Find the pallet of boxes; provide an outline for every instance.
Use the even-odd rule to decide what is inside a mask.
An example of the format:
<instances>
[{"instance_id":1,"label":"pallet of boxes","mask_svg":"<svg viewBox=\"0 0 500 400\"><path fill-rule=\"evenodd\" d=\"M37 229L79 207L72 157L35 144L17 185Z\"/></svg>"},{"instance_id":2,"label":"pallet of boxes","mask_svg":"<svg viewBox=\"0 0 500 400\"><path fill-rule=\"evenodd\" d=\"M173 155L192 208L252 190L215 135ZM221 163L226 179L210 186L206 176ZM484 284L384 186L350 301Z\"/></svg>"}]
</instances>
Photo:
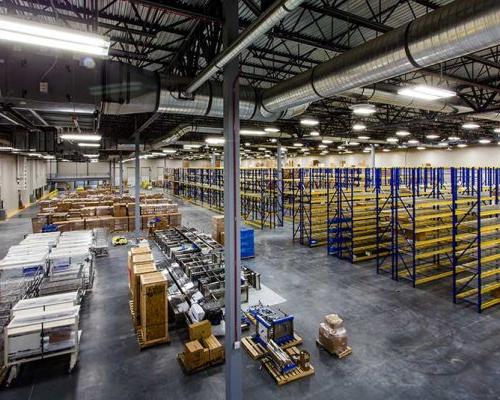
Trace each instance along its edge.
<instances>
[{"instance_id":1,"label":"pallet of boxes","mask_svg":"<svg viewBox=\"0 0 500 400\"><path fill-rule=\"evenodd\" d=\"M130 296L131 299L129 303L131 315L140 349L160 344L169 343L168 318L167 280L161 272L157 271L152 253L148 246L138 246L130 249L128 253L128 269Z\"/></svg>"},{"instance_id":2,"label":"pallet of boxes","mask_svg":"<svg viewBox=\"0 0 500 400\"><path fill-rule=\"evenodd\" d=\"M178 360L181 367L185 373L189 374L197 372L212 366L223 364L225 359L223 346L212 333L210 322L206 320L189 325L189 340L184 347L184 352L178 354Z\"/></svg>"},{"instance_id":3,"label":"pallet of boxes","mask_svg":"<svg viewBox=\"0 0 500 400\"><path fill-rule=\"evenodd\" d=\"M330 314L325 317L324 322L320 323L319 332L319 337L317 340L317 344L325 349L329 353L336 356L340 359L352 354L352 348L348 344L348 339L343 320L336 314Z\"/></svg>"},{"instance_id":4,"label":"pallet of boxes","mask_svg":"<svg viewBox=\"0 0 500 400\"><path fill-rule=\"evenodd\" d=\"M217 215L212 217L212 238L220 244L224 245L224 216L220 215Z\"/></svg>"}]
</instances>

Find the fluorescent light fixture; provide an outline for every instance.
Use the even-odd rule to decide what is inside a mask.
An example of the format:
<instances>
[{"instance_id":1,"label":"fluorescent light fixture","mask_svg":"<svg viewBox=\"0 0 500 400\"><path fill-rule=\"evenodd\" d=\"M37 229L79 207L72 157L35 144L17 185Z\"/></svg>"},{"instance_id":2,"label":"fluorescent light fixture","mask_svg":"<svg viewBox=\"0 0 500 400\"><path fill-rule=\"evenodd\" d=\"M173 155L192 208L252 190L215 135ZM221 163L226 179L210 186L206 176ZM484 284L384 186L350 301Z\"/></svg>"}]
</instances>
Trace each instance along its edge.
<instances>
[{"instance_id":1,"label":"fluorescent light fixture","mask_svg":"<svg viewBox=\"0 0 500 400\"><path fill-rule=\"evenodd\" d=\"M306 148L301 148L300 151L304 152L308 152L308 149Z\"/></svg>"},{"instance_id":2,"label":"fluorescent light fixture","mask_svg":"<svg viewBox=\"0 0 500 400\"><path fill-rule=\"evenodd\" d=\"M408 139L408 144L418 144L419 142L419 140L415 139L410 139L409 141Z\"/></svg>"},{"instance_id":3,"label":"fluorescent light fixture","mask_svg":"<svg viewBox=\"0 0 500 400\"><path fill-rule=\"evenodd\" d=\"M325 139L323 139L322 142L324 144L332 144L333 142L333 140Z\"/></svg>"},{"instance_id":4,"label":"fluorescent light fixture","mask_svg":"<svg viewBox=\"0 0 500 400\"><path fill-rule=\"evenodd\" d=\"M92 141L92 142L101 140L102 136L97 134L63 134L59 137L63 140L84 141Z\"/></svg>"},{"instance_id":5,"label":"fluorescent light fixture","mask_svg":"<svg viewBox=\"0 0 500 400\"><path fill-rule=\"evenodd\" d=\"M203 145L197 144L184 144L183 147L183 149L188 150L197 149L201 147Z\"/></svg>"},{"instance_id":6,"label":"fluorescent light fixture","mask_svg":"<svg viewBox=\"0 0 500 400\"><path fill-rule=\"evenodd\" d=\"M456 136L452 136L448 137L448 140L451 141L459 141L460 139L460 137Z\"/></svg>"},{"instance_id":7,"label":"fluorescent light fixture","mask_svg":"<svg viewBox=\"0 0 500 400\"><path fill-rule=\"evenodd\" d=\"M258 150L261 151L265 151L266 149L267 148L259 147Z\"/></svg>"},{"instance_id":8,"label":"fluorescent light fixture","mask_svg":"<svg viewBox=\"0 0 500 400\"><path fill-rule=\"evenodd\" d=\"M14 148L5 146L0 146L0 151L10 151L14 150Z\"/></svg>"},{"instance_id":9,"label":"fluorescent light fixture","mask_svg":"<svg viewBox=\"0 0 500 400\"><path fill-rule=\"evenodd\" d=\"M220 145L224 144L225 140L223 137L209 137L205 139L205 141L206 143L212 145Z\"/></svg>"},{"instance_id":10,"label":"fluorescent light fixture","mask_svg":"<svg viewBox=\"0 0 500 400\"><path fill-rule=\"evenodd\" d=\"M370 104L358 104L350 106L350 108L354 114L359 115L370 115L376 112L376 109L374 105Z\"/></svg>"},{"instance_id":11,"label":"fluorescent light fixture","mask_svg":"<svg viewBox=\"0 0 500 400\"><path fill-rule=\"evenodd\" d=\"M486 138L483 138L479 140L479 143L482 144L490 144L491 142L491 140Z\"/></svg>"},{"instance_id":12,"label":"fluorescent light fixture","mask_svg":"<svg viewBox=\"0 0 500 400\"><path fill-rule=\"evenodd\" d=\"M349 141L348 146L357 146L361 143L353 141L351 142L350 143Z\"/></svg>"},{"instance_id":13,"label":"fluorescent light fixture","mask_svg":"<svg viewBox=\"0 0 500 400\"><path fill-rule=\"evenodd\" d=\"M336 147L338 148L336 149L343 150L345 149L345 146L340 145Z\"/></svg>"},{"instance_id":14,"label":"fluorescent light fixture","mask_svg":"<svg viewBox=\"0 0 500 400\"><path fill-rule=\"evenodd\" d=\"M362 131L366 129L366 125L359 123L357 123L353 125L352 128L355 131Z\"/></svg>"},{"instance_id":15,"label":"fluorescent light fixture","mask_svg":"<svg viewBox=\"0 0 500 400\"><path fill-rule=\"evenodd\" d=\"M276 143L277 141L277 139L273 138L271 139L270 140L271 143Z\"/></svg>"},{"instance_id":16,"label":"fluorescent light fixture","mask_svg":"<svg viewBox=\"0 0 500 400\"><path fill-rule=\"evenodd\" d=\"M319 147L317 148L323 149L329 147L327 145L321 144L317 146Z\"/></svg>"},{"instance_id":17,"label":"fluorescent light fixture","mask_svg":"<svg viewBox=\"0 0 500 400\"><path fill-rule=\"evenodd\" d=\"M365 149L364 148L363 153L369 153L372 151L369 149Z\"/></svg>"},{"instance_id":18,"label":"fluorescent light fixture","mask_svg":"<svg viewBox=\"0 0 500 400\"><path fill-rule=\"evenodd\" d=\"M394 137L390 137L386 139L387 142L392 143L396 143L400 140L399 139Z\"/></svg>"},{"instance_id":19,"label":"fluorescent light fixture","mask_svg":"<svg viewBox=\"0 0 500 400\"><path fill-rule=\"evenodd\" d=\"M396 135L400 137L405 137L410 135L410 132L405 130L400 130L396 132Z\"/></svg>"},{"instance_id":20,"label":"fluorescent light fixture","mask_svg":"<svg viewBox=\"0 0 500 400\"><path fill-rule=\"evenodd\" d=\"M418 85L413 87L408 87L398 90L398 94L402 96L410 97L419 99L432 101L451 97L456 96L456 93L452 91L440 88L430 86L422 85Z\"/></svg>"},{"instance_id":21,"label":"fluorescent light fixture","mask_svg":"<svg viewBox=\"0 0 500 400\"><path fill-rule=\"evenodd\" d=\"M362 135L358 136L358 139L363 140L369 140L370 138L369 136L365 136Z\"/></svg>"},{"instance_id":22,"label":"fluorescent light fixture","mask_svg":"<svg viewBox=\"0 0 500 400\"><path fill-rule=\"evenodd\" d=\"M0 17L0 40L27 44L35 46L55 48L55 49L66 50L76 53L81 53L99 56L107 56L110 46L110 42L103 37L85 32L67 29L52 25L42 24L31 21L1 16Z\"/></svg>"},{"instance_id":23,"label":"fluorescent light fixture","mask_svg":"<svg viewBox=\"0 0 500 400\"><path fill-rule=\"evenodd\" d=\"M52 160L50 159L55 159L55 156L51 155L47 155L43 156L43 159Z\"/></svg>"},{"instance_id":24,"label":"fluorescent light fixture","mask_svg":"<svg viewBox=\"0 0 500 400\"><path fill-rule=\"evenodd\" d=\"M297 142L292 145L295 147L303 147L303 145L304 144L300 143Z\"/></svg>"},{"instance_id":25,"label":"fluorescent light fixture","mask_svg":"<svg viewBox=\"0 0 500 400\"><path fill-rule=\"evenodd\" d=\"M152 155L160 157L164 157L167 155L162 152L157 152L153 151L152 154Z\"/></svg>"},{"instance_id":26,"label":"fluorescent light fixture","mask_svg":"<svg viewBox=\"0 0 500 400\"><path fill-rule=\"evenodd\" d=\"M280 129L272 127L266 127L268 128L264 128L264 130L265 132L274 133L280 132Z\"/></svg>"},{"instance_id":27,"label":"fluorescent light fixture","mask_svg":"<svg viewBox=\"0 0 500 400\"><path fill-rule=\"evenodd\" d=\"M319 123L319 121L315 119L311 118L304 118L300 120L300 124L306 126L317 126Z\"/></svg>"},{"instance_id":28,"label":"fluorescent light fixture","mask_svg":"<svg viewBox=\"0 0 500 400\"><path fill-rule=\"evenodd\" d=\"M91 158L97 158L100 156L97 154L83 154L84 157Z\"/></svg>"},{"instance_id":29,"label":"fluorescent light fixture","mask_svg":"<svg viewBox=\"0 0 500 400\"><path fill-rule=\"evenodd\" d=\"M467 122L462 125L463 130L464 129L471 130L480 128L480 125L476 123L472 122Z\"/></svg>"},{"instance_id":30,"label":"fluorescent light fixture","mask_svg":"<svg viewBox=\"0 0 500 400\"><path fill-rule=\"evenodd\" d=\"M443 147L449 146L448 145L448 143L446 142L440 142L439 141L438 146Z\"/></svg>"},{"instance_id":31,"label":"fluorescent light fixture","mask_svg":"<svg viewBox=\"0 0 500 400\"><path fill-rule=\"evenodd\" d=\"M244 145L248 147L249 146L251 146L251 143L250 142L246 142Z\"/></svg>"},{"instance_id":32,"label":"fluorescent light fixture","mask_svg":"<svg viewBox=\"0 0 500 400\"><path fill-rule=\"evenodd\" d=\"M174 149L162 149L162 151L163 153L172 154L176 153L176 150Z\"/></svg>"},{"instance_id":33,"label":"fluorescent light fixture","mask_svg":"<svg viewBox=\"0 0 500 400\"><path fill-rule=\"evenodd\" d=\"M259 136L266 135L266 131L264 130L247 129L243 129L241 130L240 131L240 135L247 136Z\"/></svg>"},{"instance_id":34,"label":"fluorescent light fixture","mask_svg":"<svg viewBox=\"0 0 500 400\"><path fill-rule=\"evenodd\" d=\"M440 136L436 134L429 134L425 136L427 137L425 138L433 140L434 139L439 139Z\"/></svg>"},{"instance_id":35,"label":"fluorescent light fixture","mask_svg":"<svg viewBox=\"0 0 500 400\"><path fill-rule=\"evenodd\" d=\"M494 131L496 133L500 133L500 128L495 128Z\"/></svg>"},{"instance_id":36,"label":"fluorescent light fixture","mask_svg":"<svg viewBox=\"0 0 500 400\"><path fill-rule=\"evenodd\" d=\"M457 147L462 148L464 148L468 146L467 144L463 143L459 143L457 146Z\"/></svg>"},{"instance_id":37,"label":"fluorescent light fixture","mask_svg":"<svg viewBox=\"0 0 500 400\"><path fill-rule=\"evenodd\" d=\"M418 150L426 150L426 147L422 146L418 146L417 149Z\"/></svg>"},{"instance_id":38,"label":"fluorescent light fixture","mask_svg":"<svg viewBox=\"0 0 500 400\"><path fill-rule=\"evenodd\" d=\"M320 133L317 131L311 131L310 134L310 136L316 136L314 137L319 136L320 136Z\"/></svg>"},{"instance_id":39,"label":"fluorescent light fixture","mask_svg":"<svg viewBox=\"0 0 500 400\"><path fill-rule=\"evenodd\" d=\"M385 148L381 150L384 152L390 152L390 149Z\"/></svg>"},{"instance_id":40,"label":"fluorescent light fixture","mask_svg":"<svg viewBox=\"0 0 500 400\"><path fill-rule=\"evenodd\" d=\"M81 147L96 147L94 148L100 147L100 144L98 143L83 143L82 142L78 143L78 146Z\"/></svg>"}]
</instances>

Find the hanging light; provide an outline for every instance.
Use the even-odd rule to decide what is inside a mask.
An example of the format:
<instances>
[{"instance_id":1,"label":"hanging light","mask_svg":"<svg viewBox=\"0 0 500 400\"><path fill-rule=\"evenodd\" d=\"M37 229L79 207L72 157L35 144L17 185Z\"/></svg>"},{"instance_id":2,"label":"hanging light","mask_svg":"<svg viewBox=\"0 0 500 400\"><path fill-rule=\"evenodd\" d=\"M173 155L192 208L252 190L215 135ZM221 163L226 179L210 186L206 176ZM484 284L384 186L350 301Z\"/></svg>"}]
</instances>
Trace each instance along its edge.
<instances>
[{"instance_id":1,"label":"hanging light","mask_svg":"<svg viewBox=\"0 0 500 400\"><path fill-rule=\"evenodd\" d=\"M206 143L210 145L221 145L225 143L225 139L221 137L209 137L205 139L205 143Z\"/></svg>"},{"instance_id":2,"label":"hanging light","mask_svg":"<svg viewBox=\"0 0 500 400\"><path fill-rule=\"evenodd\" d=\"M403 88L397 91L399 95L409 97L432 101L451 97L456 96L456 93L452 91L440 88L424 85L418 85L416 86Z\"/></svg>"},{"instance_id":3,"label":"hanging light","mask_svg":"<svg viewBox=\"0 0 500 400\"><path fill-rule=\"evenodd\" d=\"M109 40L95 34L63 28L54 25L42 24L31 21L8 17L2 15L0 18L0 40L26 44L34 46L53 48L63 50L67 50L76 53L81 53L99 56L107 56L109 50L110 44Z\"/></svg>"},{"instance_id":4,"label":"hanging light","mask_svg":"<svg viewBox=\"0 0 500 400\"><path fill-rule=\"evenodd\" d=\"M386 139L387 142L392 143L396 143L400 140L399 139L394 137L390 137Z\"/></svg>"},{"instance_id":5,"label":"hanging light","mask_svg":"<svg viewBox=\"0 0 500 400\"><path fill-rule=\"evenodd\" d=\"M479 143L482 144L490 144L491 142L491 140L486 138L483 138L479 140Z\"/></svg>"},{"instance_id":6,"label":"hanging light","mask_svg":"<svg viewBox=\"0 0 500 400\"><path fill-rule=\"evenodd\" d=\"M460 139L460 137L456 136L452 136L448 137L448 140L451 141L459 141Z\"/></svg>"},{"instance_id":7,"label":"hanging light","mask_svg":"<svg viewBox=\"0 0 500 400\"><path fill-rule=\"evenodd\" d=\"M270 133L275 133L280 132L280 129L273 127L268 127L264 128L264 131Z\"/></svg>"},{"instance_id":8,"label":"hanging light","mask_svg":"<svg viewBox=\"0 0 500 400\"><path fill-rule=\"evenodd\" d=\"M100 144L98 143L83 143L82 142L78 143L78 146L81 147L100 147Z\"/></svg>"},{"instance_id":9,"label":"hanging light","mask_svg":"<svg viewBox=\"0 0 500 400\"><path fill-rule=\"evenodd\" d=\"M369 136L365 136L362 135L358 136L358 139L363 140L369 140L370 138Z\"/></svg>"},{"instance_id":10,"label":"hanging light","mask_svg":"<svg viewBox=\"0 0 500 400\"><path fill-rule=\"evenodd\" d=\"M61 134L60 137L62 140L79 141L100 141L102 137L101 135L97 134L83 134L77 133L79 134Z\"/></svg>"},{"instance_id":11,"label":"hanging light","mask_svg":"<svg viewBox=\"0 0 500 400\"><path fill-rule=\"evenodd\" d=\"M425 136L427 137L426 138L431 140L438 139L439 139L440 136L436 134L429 134Z\"/></svg>"},{"instance_id":12,"label":"hanging light","mask_svg":"<svg viewBox=\"0 0 500 400\"><path fill-rule=\"evenodd\" d=\"M457 146L457 147L462 148L464 148L468 146L467 144L463 143L459 143Z\"/></svg>"},{"instance_id":13,"label":"hanging light","mask_svg":"<svg viewBox=\"0 0 500 400\"><path fill-rule=\"evenodd\" d=\"M355 131L362 131L366 129L366 125L359 123L357 123L353 125L352 128Z\"/></svg>"},{"instance_id":14,"label":"hanging light","mask_svg":"<svg viewBox=\"0 0 500 400\"><path fill-rule=\"evenodd\" d=\"M172 154L176 153L176 150L174 149L162 149L162 151L163 153Z\"/></svg>"},{"instance_id":15,"label":"hanging light","mask_svg":"<svg viewBox=\"0 0 500 400\"><path fill-rule=\"evenodd\" d=\"M322 142L324 144L332 144L333 142L333 140L325 139L323 139Z\"/></svg>"},{"instance_id":16,"label":"hanging light","mask_svg":"<svg viewBox=\"0 0 500 400\"><path fill-rule=\"evenodd\" d=\"M317 131L311 131L310 134L310 136L314 136L315 137L320 136L320 133Z\"/></svg>"},{"instance_id":17,"label":"hanging light","mask_svg":"<svg viewBox=\"0 0 500 400\"><path fill-rule=\"evenodd\" d=\"M410 139L409 141L408 139L408 144L418 144L419 142L419 140L415 139Z\"/></svg>"},{"instance_id":18,"label":"hanging light","mask_svg":"<svg viewBox=\"0 0 500 400\"><path fill-rule=\"evenodd\" d=\"M319 123L320 122L316 119L310 118L304 118L300 120L300 124L306 126L317 126Z\"/></svg>"},{"instance_id":19,"label":"hanging light","mask_svg":"<svg viewBox=\"0 0 500 400\"><path fill-rule=\"evenodd\" d=\"M463 129L472 130L480 128L480 125L476 123L472 122L467 122L462 125L462 127Z\"/></svg>"},{"instance_id":20,"label":"hanging light","mask_svg":"<svg viewBox=\"0 0 500 400\"><path fill-rule=\"evenodd\" d=\"M351 105L350 108L355 115L370 115L376 113L376 108L374 105L370 104L354 104L356 105Z\"/></svg>"},{"instance_id":21,"label":"hanging light","mask_svg":"<svg viewBox=\"0 0 500 400\"><path fill-rule=\"evenodd\" d=\"M247 136L259 136L266 135L266 131L265 130L247 129L243 129L241 130L240 131L240 135Z\"/></svg>"},{"instance_id":22,"label":"hanging light","mask_svg":"<svg viewBox=\"0 0 500 400\"><path fill-rule=\"evenodd\" d=\"M405 130L400 130L396 132L396 135L400 137L405 137L410 135L410 132Z\"/></svg>"}]
</instances>

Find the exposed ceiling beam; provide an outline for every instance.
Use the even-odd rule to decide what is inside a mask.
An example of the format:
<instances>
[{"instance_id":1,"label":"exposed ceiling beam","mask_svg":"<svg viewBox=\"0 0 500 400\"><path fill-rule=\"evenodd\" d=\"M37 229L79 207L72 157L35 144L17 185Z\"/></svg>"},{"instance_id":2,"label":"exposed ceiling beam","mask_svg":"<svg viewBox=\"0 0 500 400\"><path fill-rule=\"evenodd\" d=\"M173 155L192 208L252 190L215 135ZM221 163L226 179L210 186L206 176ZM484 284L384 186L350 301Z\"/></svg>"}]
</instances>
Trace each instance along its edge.
<instances>
[{"instance_id":1,"label":"exposed ceiling beam","mask_svg":"<svg viewBox=\"0 0 500 400\"><path fill-rule=\"evenodd\" d=\"M209 22L216 22L220 24L223 23L222 19L209 15L201 9L193 6L189 6L185 3L181 4L180 2L176 1L163 1L159 0L155 1L147 0L129 0L130 2L139 3L145 6L153 8L159 9L166 12L190 18L202 20Z\"/></svg>"},{"instance_id":2,"label":"exposed ceiling beam","mask_svg":"<svg viewBox=\"0 0 500 400\"><path fill-rule=\"evenodd\" d=\"M300 6L307 10L315 12L321 14L330 16L340 20L356 24L356 25L371 29L381 33L385 33L393 29L392 28L379 22L368 19L346 11L331 7L325 6L317 6L307 3L305 3Z\"/></svg>"},{"instance_id":3,"label":"exposed ceiling beam","mask_svg":"<svg viewBox=\"0 0 500 400\"><path fill-rule=\"evenodd\" d=\"M267 33L269 36L298 43L335 52L341 53L351 49L346 46L340 44L336 44L329 41L310 36L287 31L279 29L275 29Z\"/></svg>"}]
</instances>

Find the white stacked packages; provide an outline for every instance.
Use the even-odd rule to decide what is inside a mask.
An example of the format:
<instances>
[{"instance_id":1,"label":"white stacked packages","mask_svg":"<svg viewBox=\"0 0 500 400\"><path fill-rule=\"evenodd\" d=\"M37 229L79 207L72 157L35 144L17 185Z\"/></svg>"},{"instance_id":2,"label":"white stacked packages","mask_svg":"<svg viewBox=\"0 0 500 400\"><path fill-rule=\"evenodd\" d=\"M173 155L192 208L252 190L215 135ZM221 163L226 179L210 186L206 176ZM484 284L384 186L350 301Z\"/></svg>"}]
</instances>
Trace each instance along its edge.
<instances>
[{"instance_id":1,"label":"white stacked packages","mask_svg":"<svg viewBox=\"0 0 500 400\"><path fill-rule=\"evenodd\" d=\"M81 293L77 291L46 296L19 300L14 306L11 311L11 318L26 316L37 312L50 311L54 311L67 308L73 306L80 305Z\"/></svg>"},{"instance_id":2,"label":"white stacked packages","mask_svg":"<svg viewBox=\"0 0 500 400\"><path fill-rule=\"evenodd\" d=\"M68 232L64 232L59 239L57 246L53 248L49 256L53 272L67 268L68 268L72 265L81 265L90 261L92 257L91 250L94 240L92 231L72 231Z\"/></svg>"}]
</instances>

